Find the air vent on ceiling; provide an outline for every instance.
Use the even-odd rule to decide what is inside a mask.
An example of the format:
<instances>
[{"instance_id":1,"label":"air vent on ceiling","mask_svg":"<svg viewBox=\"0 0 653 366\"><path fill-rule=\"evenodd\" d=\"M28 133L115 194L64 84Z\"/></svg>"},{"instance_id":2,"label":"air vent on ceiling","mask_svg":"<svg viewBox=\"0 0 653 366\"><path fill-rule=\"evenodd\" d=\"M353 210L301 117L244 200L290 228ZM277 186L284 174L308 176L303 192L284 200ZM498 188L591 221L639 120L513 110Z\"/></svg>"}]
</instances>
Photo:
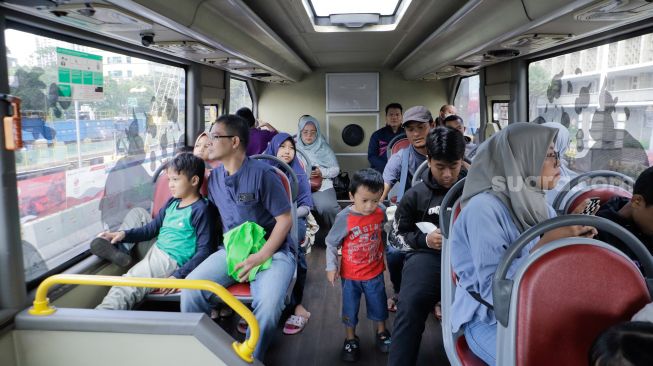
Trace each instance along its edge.
<instances>
[{"instance_id":1,"label":"air vent on ceiling","mask_svg":"<svg viewBox=\"0 0 653 366\"><path fill-rule=\"evenodd\" d=\"M573 15L575 19L581 21L615 21L632 20L636 18L642 18L653 15L653 1L649 0L621 0L617 1L611 0L606 0L590 6Z\"/></svg>"},{"instance_id":2,"label":"air vent on ceiling","mask_svg":"<svg viewBox=\"0 0 653 366\"><path fill-rule=\"evenodd\" d=\"M216 50L199 42L193 41L157 41L150 46L151 48L167 52L176 54L185 53L206 54L210 54L216 52Z\"/></svg>"},{"instance_id":3,"label":"air vent on ceiling","mask_svg":"<svg viewBox=\"0 0 653 366\"><path fill-rule=\"evenodd\" d=\"M456 66L446 66L440 69L436 72L427 74L421 79L426 80L433 80L444 79L449 78L455 76L468 76L476 74L479 68L475 66L466 66L458 65Z\"/></svg>"},{"instance_id":4,"label":"air vent on ceiling","mask_svg":"<svg viewBox=\"0 0 653 366\"><path fill-rule=\"evenodd\" d=\"M70 25L79 26L86 28L91 28L95 31L127 31L151 29L152 25L149 21L120 9L108 5L100 4L87 5L83 4L68 4L55 7L40 7L36 10L48 12L58 17L59 20Z\"/></svg>"},{"instance_id":5,"label":"air vent on ceiling","mask_svg":"<svg viewBox=\"0 0 653 366\"><path fill-rule=\"evenodd\" d=\"M517 49L527 51L539 50L550 47L556 44L570 39L574 35L568 34L542 34L537 33L533 34L525 34L501 43L501 46L508 49Z\"/></svg>"},{"instance_id":6,"label":"air vent on ceiling","mask_svg":"<svg viewBox=\"0 0 653 366\"><path fill-rule=\"evenodd\" d=\"M222 58L203 58L202 60L203 62L219 66L230 69L241 68L251 66L248 62L241 60L237 58L230 57L226 58L224 57Z\"/></svg>"},{"instance_id":7,"label":"air vent on ceiling","mask_svg":"<svg viewBox=\"0 0 653 366\"><path fill-rule=\"evenodd\" d=\"M519 56L520 52L519 50L513 49L497 49L493 50L486 51L483 58L497 60L510 58L514 57Z\"/></svg>"},{"instance_id":8,"label":"air vent on ceiling","mask_svg":"<svg viewBox=\"0 0 653 366\"><path fill-rule=\"evenodd\" d=\"M268 72L258 72L256 73L252 73L251 72L250 77L255 78L267 78L272 76L272 74Z\"/></svg>"}]
</instances>

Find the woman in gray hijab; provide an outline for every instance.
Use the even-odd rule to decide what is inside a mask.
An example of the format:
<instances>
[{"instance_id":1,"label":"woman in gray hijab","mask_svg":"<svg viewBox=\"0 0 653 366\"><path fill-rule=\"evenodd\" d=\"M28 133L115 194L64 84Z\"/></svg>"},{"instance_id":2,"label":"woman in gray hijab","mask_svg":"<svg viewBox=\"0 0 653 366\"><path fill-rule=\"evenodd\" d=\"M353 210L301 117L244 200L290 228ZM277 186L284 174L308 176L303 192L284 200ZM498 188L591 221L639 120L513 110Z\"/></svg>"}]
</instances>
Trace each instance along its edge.
<instances>
[{"instance_id":1,"label":"woman in gray hijab","mask_svg":"<svg viewBox=\"0 0 653 366\"><path fill-rule=\"evenodd\" d=\"M469 348L489 365L496 364L496 321L492 307L492 282L497 266L508 247L526 230L555 215L554 211L545 201L545 191L554 188L560 176L560 157L553 144L558 130L530 123L518 123L509 126L493 136L480 147L467 177L462 199L463 210L454 225L451 236L452 265L459 278L453 306L456 310L452 315L452 332L463 329ZM507 275L511 278L530 251L544 244L564 237L583 236L592 236L597 232L592 227L571 226L550 231L525 247L519 260L514 261Z\"/></svg>"},{"instance_id":2,"label":"woman in gray hijab","mask_svg":"<svg viewBox=\"0 0 653 366\"><path fill-rule=\"evenodd\" d=\"M552 205L556 197L560 192L566 183L578 175L578 174L569 168L566 159L564 159L565 154L569 147L571 141L569 131L563 124L556 122L549 122L541 124L543 126L557 129L558 131L557 135L554 141L555 149L560 155L560 179L554 188L546 192L546 199L549 204Z\"/></svg>"}]
</instances>

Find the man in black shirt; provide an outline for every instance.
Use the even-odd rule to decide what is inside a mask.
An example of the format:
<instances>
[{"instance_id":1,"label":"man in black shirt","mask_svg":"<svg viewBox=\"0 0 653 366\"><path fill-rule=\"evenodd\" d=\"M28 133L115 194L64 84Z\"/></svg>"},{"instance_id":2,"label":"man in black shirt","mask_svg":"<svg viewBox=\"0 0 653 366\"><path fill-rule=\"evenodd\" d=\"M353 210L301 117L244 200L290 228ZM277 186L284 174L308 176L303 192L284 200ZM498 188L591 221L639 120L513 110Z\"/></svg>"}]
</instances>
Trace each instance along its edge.
<instances>
[{"instance_id":1,"label":"man in black shirt","mask_svg":"<svg viewBox=\"0 0 653 366\"><path fill-rule=\"evenodd\" d=\"M615 197L602 206L596 215L608 219L624 227L638 238L647 248L653 254L653 167L650 167L640 174L633 188L633 196L631 199L620 197ZM625 245L621 239L605 232L599 232L597 239L608 243L621 250L631 258L635 259L634 254Z\"/></svg>"}]
</instances>

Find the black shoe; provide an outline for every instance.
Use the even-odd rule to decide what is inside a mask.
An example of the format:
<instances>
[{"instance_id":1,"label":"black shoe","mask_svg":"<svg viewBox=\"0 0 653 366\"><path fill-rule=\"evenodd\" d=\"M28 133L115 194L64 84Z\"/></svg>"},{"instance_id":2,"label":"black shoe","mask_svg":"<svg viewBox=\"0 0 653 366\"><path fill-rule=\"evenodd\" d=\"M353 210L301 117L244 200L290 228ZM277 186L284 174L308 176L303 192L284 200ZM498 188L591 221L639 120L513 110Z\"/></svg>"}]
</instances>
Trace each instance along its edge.
<instances>
[{"instance_id":1,"label":"black shoe","mask_svg":"<svg viewBox=\"0 0 653 366\"><path fill-rule=\"evenodd\" d=\"M390 348L391 340L391 336L389 332L390 331L385 330L385 331L376 334L376 345L379 350L383 353L388 353Z\"/></svg>"},{"instance_id":2,"label":"black shoe","mask_svg":"<svg viewBox=\"0 0 653 366\"><path fill-rule=\"evenodd\" d=\"M341 359L346 362L357 362L360 358L360 348L358 336L354 339L346 339L341 353Z\"/></svg>"},{"instance_id":3,"label":"black shoe","mask_svg":"<svg viewBox=\"0 0 653 366\"><path fill-rule=\"evenodd\" d=\"M112 244L107 240L99 237L97 237L91 241L90 248L91 253L97 256L121 267L127 267L131 264L132 260L130 255L119 250L116 245Z\"/></svg>"}]
</instances>

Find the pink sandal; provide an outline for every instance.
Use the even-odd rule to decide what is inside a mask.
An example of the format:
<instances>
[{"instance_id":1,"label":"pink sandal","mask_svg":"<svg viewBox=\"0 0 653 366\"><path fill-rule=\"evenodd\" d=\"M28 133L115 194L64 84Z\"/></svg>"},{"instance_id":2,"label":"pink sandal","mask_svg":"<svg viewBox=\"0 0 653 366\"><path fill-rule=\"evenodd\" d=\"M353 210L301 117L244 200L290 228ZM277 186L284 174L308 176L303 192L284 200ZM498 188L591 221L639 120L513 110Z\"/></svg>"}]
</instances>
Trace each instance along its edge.
<instances>
[{"instance_id":1,"label":"pink sandal","mask_svg":"<svg viewBox=\"0 0 653 366\"><path fill-rule=\"evenodd\" d=\"M308 322L309 318L301 316L295 315L291 315L285 323L283 330L283 333L287 335L293 335L298 333L302 331ZM310 318L310 312L309 315Z\"/></svg>"}]
</instances>

